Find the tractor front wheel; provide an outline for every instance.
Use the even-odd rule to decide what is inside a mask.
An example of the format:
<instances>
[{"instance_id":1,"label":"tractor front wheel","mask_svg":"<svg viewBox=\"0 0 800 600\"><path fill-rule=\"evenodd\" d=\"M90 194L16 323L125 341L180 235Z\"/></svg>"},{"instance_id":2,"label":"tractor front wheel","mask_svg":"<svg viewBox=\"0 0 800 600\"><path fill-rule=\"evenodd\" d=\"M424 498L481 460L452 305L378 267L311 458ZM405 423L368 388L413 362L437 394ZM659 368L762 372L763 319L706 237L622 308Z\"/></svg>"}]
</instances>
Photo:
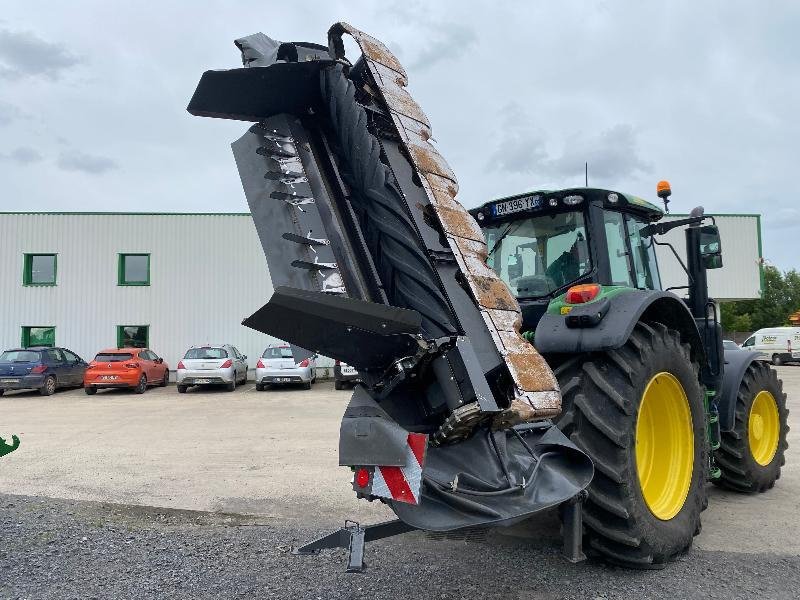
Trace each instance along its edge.
<instances>
[{"instance_id":1,"label":"tractor front wheel","mask_svg":"<svg viewBox=\"0 0 800 600\"><path fill-rule=\"evenodd\" d=\"M639 322L625 345L618 349L574 356L555 369L562 391L562 414L556 424L594 461L595 473L584 508L585 540L588 551L609 561L634 568L659 568L689 548L695 535L700 532L700 514L707 504L705 490L707 463L703 390L699 382L697 363L693 362L688 345L682 344L679 334L661 324Z\"/></svg>"},{"instance_id":2,"label":"tractor front wheel","mask_svg":"<svg viewBox=\"0 0 800 600\"><path fill-rule=\"evenodd\" d=\"M762 361L755 361L748 366L739 386L734 413L735 420L733 430L722 433L720 447L715 453L716 464L721 469L721 476L713 482L719 486L741 492L763 492L773 487L775 482L780 476L781 468L785 463L784 453L787 448L788 416L785 393L775 371Z\"/></svg>"}]
</instances>

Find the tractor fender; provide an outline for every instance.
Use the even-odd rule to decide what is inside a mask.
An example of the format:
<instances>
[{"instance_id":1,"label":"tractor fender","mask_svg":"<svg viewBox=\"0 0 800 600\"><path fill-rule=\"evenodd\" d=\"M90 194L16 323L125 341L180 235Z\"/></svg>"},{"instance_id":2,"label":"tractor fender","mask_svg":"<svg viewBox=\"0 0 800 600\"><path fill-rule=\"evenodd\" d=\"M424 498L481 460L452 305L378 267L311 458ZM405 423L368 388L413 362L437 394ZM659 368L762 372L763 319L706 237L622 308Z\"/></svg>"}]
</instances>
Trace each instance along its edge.
<instances>
[{"instance_id":1,"label":"tractor fender","mask_svg":"<svg viewBox=\"0 0 800 600\"><path fill-rule=\"evenodd\" d=\"M746 350L726 350L724 354L724 370L722 390L717 402L720 421L720 430L725 431L731 431L735 424L735 408L739 389L747 368L757 359L757 354Z\"/></svg>"},{"instance_id":2,"label":"tractor fender","mask_svg":"<svg viewBox=\"0 0 800 600\"><path fill-rule=\"evenodd\" d=\"M572 354L621 348L628 340L637 322L642 321L656 321L679 332L684 343L689 343L692 351L692 358L703 364L705 353L695 321L684 302L672 292L631 289L606 298L609 304L602 319L594 326L568 328L565 315L546 313L540 320L535 331L534 345L541 354ZM593 303L588 303L577 307L589 307Z\"/></svg>"}]
</instances>

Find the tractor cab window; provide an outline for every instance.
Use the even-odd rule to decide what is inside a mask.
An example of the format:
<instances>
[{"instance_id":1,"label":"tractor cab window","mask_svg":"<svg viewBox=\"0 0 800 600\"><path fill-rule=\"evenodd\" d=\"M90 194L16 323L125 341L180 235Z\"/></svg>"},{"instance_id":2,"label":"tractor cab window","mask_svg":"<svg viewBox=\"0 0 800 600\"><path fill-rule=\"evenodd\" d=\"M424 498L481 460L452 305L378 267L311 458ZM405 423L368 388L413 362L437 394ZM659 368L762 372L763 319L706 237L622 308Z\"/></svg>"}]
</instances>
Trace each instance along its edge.
<instances>
[{"instance_id":1,"label":"tractor cab window","mask_svg":"<svg viewBox=\"0 0 800 600\"><path fill-rule=\"evenodd\" d=\"M604 224L611 280L609 284L618 286L633 287L629 254L626 242L627 237L622 213L605 210L604 215Z\"/></svg>"},{"instance_id":2,"label":"tractor cab window","mask_svg":"<svg viewBox=\"0 0 800 600\"><path fill-rule=\"evenodd\" d=\"M655 252L655 244L652 236L642 237L640 232L648 223L633 216L625 214L631 253L635 270L636 282L636 287L642 289L661 289L660 279Z\"/></svg>"},{"instance_id":3,"label":"tractor cab window","mask_svg":"<svg viewBox=\"0 0 800 600\"><path fill-rule=\"evenodd\" d=\"M588 243L583 212L568 212L521 219L484 229L489 253L487 262L509 286L517 298L534 298L546 296L587 274L591 269Z\"/></svg>"},{"instance_id":4,"label":"tractor cab window","mask_svg":"<svg viewBox=\"0 0 800 600\"><path fill-rule=\"evenodd\" d=\"M654 244L652 236L642 236L641 231L648 223L629 214L608 210L604 210L604 222L611 280L609 284L644 289L661 289Z\"/></svg>"}]
</instances>

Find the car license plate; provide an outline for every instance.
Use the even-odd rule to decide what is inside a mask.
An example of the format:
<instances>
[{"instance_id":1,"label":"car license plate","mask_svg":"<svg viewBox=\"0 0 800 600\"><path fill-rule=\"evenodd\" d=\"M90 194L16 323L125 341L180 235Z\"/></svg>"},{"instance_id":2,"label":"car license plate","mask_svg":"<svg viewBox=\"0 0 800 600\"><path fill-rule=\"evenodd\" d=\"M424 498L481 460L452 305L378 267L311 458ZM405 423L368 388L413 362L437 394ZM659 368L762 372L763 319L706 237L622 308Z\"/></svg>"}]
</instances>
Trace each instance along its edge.
<instances>
[{"instance_id":1,"label":"car license plate","mask_svg":"<svg viewBox=\"0 0 800 600\"><path fill-rule=\"evenodd\" d=\"M345 375L352 375L356 373L356 372L355 368L351 367L345 367L343 368L342 369L342 374Z\"/></svg>"},{"instance_id":2,"label":"car license plate","mask_svg":"<svg viewBox=\"0 0 800 600\"><path fill-rule=\"evenodd\" d=\"M521 211L528 210L541 206L541 196L526 196L528 197L517 198L512 200L496 203L493 209L495 216L501 216Z\"/></svg>"},{"instance_id":3,"label":"car license plate","mask_svg":"<svg viewBox=\"0 0 800 600\"><path fill-rule=\"evenodd\" d=\"M102 380L117 380L118 378L118 376L112 375L104 375L99 377Z\"/></svg>"},{"instance_id":4,"label":"car license plate","mask_svg":"<svg viewBox=\"0 0 800 600\"><path fill-rule=\"evenodd\" d=\"M291 382L292 380L291 378L285 377L279 377L275 378L276 383L277 382Z\"/></svg>"},{"instance_id":5,"label":"car license plate","mask_svg":"<svg viewBox=\"0 0 800 600\"><path fill-rule=\"evenodd\" d=\"M196 382L198 384L209 384L211 381L208 379L197 379Z\"/></svg>"},{"instance_id":6,"label":"car license plate","mask_svg":"<svg viewBox=\"0 0 800 600\"><path fill-rule=\"evenodd\" d=\"M792 352L792 358L796 359L800 359L800 352Z\"/></svg>"},{"instance_id":7,"label":"car license plate","mask_svg":"<svg viewBox=\"0 0 800 600\"><path fill-rule=\"evenodd\" d=\"M10 383L8 384L15 383L20 383L21 380L17 378L2 378L4 379L0 379L0 383Z\"/></svg>"}]
</instances>

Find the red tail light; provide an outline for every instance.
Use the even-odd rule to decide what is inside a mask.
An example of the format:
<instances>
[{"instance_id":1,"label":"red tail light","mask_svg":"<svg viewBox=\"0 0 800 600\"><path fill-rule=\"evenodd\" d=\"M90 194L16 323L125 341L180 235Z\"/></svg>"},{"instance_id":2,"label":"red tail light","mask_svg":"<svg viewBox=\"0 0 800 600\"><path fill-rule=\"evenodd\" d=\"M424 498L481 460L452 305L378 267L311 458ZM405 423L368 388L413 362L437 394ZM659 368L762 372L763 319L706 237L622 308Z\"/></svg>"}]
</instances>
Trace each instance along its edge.
<instances>
[{"instance_id":1,"label":"red tail light","mask_svg":"<svg viewBox=\"0 0 800 600\"><path fill-rule=\"evenodd\" d=\"M185 370L186 367L182 361L179 361L178 366L177 364L177 369L181 370Z\"/></svg>"},{"instance_id":2,"label":"red tail light","mask_svg":"<svg viewBox=\"0 0 800 600\"><path fill-rule=\"evenodd\" d=\"M135 369L139 368L139 364L137 363L125 363L124 367L130 369Z\"/></svg>"},{"instance_id":3,"label":"red tail light","mask_svg":"<svg viewBox=\"0 0 800 600\"><path fill-rule=\"evenodd\" d=\"M32 368L30 372L33 373L37 374L45 372L47 368L45 365L36 365L36 366Z\"/></svg>"},{"instance_id":4,"label":"red tail light","mask_svg":"<svg viewBox=\"0 0 800 600\"><path fill-rule=\"evenodd\" d=\"M335 360L335 365L338 366L341 364L340 360L336 359L338 360Z\"/></svg>"},{"instance_id":5,"label":"red tail light","mask_svg":"<svg viewBox=\"0 0 800 600\"><path fill-rule=\"evenodd\" d=\"M582 284L571 287L566 291L565 302L569 304L580 304L588 302L596 298L601 290L601 286L598 284Z\"/></svg>"},{"instance_id":6,"label":"red tail light","mask_svg":"<svg viewBox=\"0 0 800 600\"><path fill-rule=\"evenodd\" d=\"M299 364L300 367L304 368L309 366L309 359L303 359Z\"/></svg>"},{"instance_id":7,"label":"red tail light","mask_svg":"<svg viewBox=\"0 0 800 600\"><path fill-rule=\"evenodd\" d=\"M363 488L367 486L369 482L369 471L362 467L356 473L356 482L357 486Z\"/></svg>"},{"instance_id":8,"label":"red tail light","mask_svg":"<svg viewBox=\"0 0 800 600\"><path fill-rule=\"evenodd\" d=\"M257 368L261 369L265 368L265 366L262 360L260 358L257 363Z\"/></svg>"},{"instance_id":9,"label":"red tail light","mask_svg":"<svg viewBox=\"0 0 800 600\"><path fill-rule=\"evenodd\" d=\"M227 359L220 367L221 368L228 368L232 366L232 361L231 359Z\"/></svg>"}]
</instances>

